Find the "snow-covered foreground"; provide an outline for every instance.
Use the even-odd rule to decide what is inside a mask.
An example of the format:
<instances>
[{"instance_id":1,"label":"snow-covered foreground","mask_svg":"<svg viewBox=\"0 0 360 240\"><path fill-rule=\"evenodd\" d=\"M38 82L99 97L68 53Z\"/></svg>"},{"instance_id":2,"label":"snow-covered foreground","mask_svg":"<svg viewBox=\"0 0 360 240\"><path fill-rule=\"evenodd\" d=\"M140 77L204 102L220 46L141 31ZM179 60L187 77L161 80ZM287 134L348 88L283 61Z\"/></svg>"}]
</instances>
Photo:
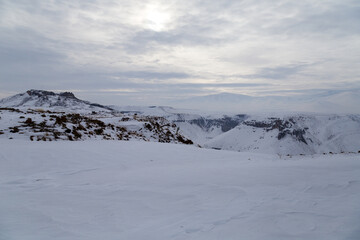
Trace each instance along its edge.
<instances>
[{"instance_id":1,"label":"snow-covered foreground","mask_svg":"<svg viewBox=\"0 0 360 240\"><path fill-rule=\"evenodd\" d=\"M0 140L0 239L4 240L93 239L152 239L157 240L166 239L244 239L248 240L257 239L327 239L360 239L360 154L322 155L281 159L276 155L270 155L201 149L190 146L140 142L90 141L80 142L39 142Z\"/></svg>"}]
</instances>

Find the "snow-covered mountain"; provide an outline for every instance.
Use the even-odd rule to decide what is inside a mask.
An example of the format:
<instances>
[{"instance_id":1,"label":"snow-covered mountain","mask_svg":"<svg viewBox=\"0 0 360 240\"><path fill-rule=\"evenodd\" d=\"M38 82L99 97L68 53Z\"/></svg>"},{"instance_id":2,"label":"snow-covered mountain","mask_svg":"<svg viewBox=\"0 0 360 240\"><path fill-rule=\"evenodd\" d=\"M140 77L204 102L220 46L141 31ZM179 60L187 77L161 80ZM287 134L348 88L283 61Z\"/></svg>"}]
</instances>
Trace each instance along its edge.
<instances>
[{"instance_id":1,"label":"snow-covered mountain","mask_svg":"<svg viewBox=\"0 0 360 240\"><path fill-rule=\"evenodd\" d=\"M105 106L99 104L93 103L76 98L74 94L70 92L55 93L50 91L38 90L31 89L24 93L22 93L0 100L0 107L9 107L25 109L30 108L40 108L46 110L58 111L75 112L107 111L108 112L113 110L109 107Z\"/></svg>"},{"instance_id":2,"label":"snow-covered mountain","mask_svg":"<svg viewBox=\"0 0 360 240\"><path fill-rule=\"evenodd\" d=\"M237 126L229 131L218 135L204 144L205 147L219 149L233 150L237 151L286 154L304 154L327 153L356 152L360 151L360 115L299 115L293 114L274 117L254 116L248 116L248 118Z\"/></svg>"},{"instance_id":3,"label":"snow-covered mountain","mask_svg":"<svg viewBox=\"0 0 360 240\"><path fill-rule=\"evenodd\" d=\"M128 140L134 139L148 141L191 143L207 148L247 152L272 153L287 155L325 153L358 152L360 148L360 115L354 114L346 114L272 113L254 114L232 113L214 113L185 109L179 109L163 106L115 106L106 107L77 99L72 93L64 93L56 94L51 92L35 90L31 90L26 93L20 94L1 100L0 117L0 138L23 138L37 140L54 140L61 139L66 140L105 139Z\"/></svg>"},{"instance_id":4,"label":"snow-covered mountain","mask_svg":"<svg viewBox=\"0 0 360 240\"><path fill-rule=\"evenodd\" d=\"M180 109L164 106L150 106L146 107L142 106L112 106L110 107L121 113L131 113L143 116L161 116L174 123L179 127L179 131L186 136L194 141L201 146L209 140L230 130L237 126L248 117L248 115L242 114L230 114L218 112L212 113L188 109Z\"/></svg>"},{"instance_id":5,"label":"snow-covered mountain","mask_svg":"<svg viewBox=\"0 0 360 240\"><path fill-rule=\"evenodd\" d=\"M208 114L200 112L192 111L188 113L184 110L179 110L161 107L156 109L154 112L163 116L176 124L180 129L181 134L192 140L194 143L206 148L247 152L286 154L292 155L297 154L333 153L350 152L358 152L360 149L360 114L335 114L283 113L245 114ZM150 109L138 109L139 114L151 115Z\"/></svg>"},{"instance_id":6,"label":"snow-covered mountain","mask_svg":"<svg viewBox=\"0 0 360 240\"><path fill-rule=\"evenodd\" d=\"M292 95L286 96L268 95L270 96L252 96L240 94L226 93L226 92L218 94L195 97L190 98L173 102L172 105L178 107L188 107L205 110L212 110L234 112L234 111L243 112L291 112L304 112L325 113L348 114L360 114L360 108L358 103L360 102L360 89L353 89L340 91L332 90L319 90L315 92L305 93L292 93Z\"/></svg>"},{"instance_id":7,"label":"snow-covered mountain","mask_svg":"<svg viewBox=\"0 0 360 240\"><path fill-rule=\"evenodd\" d=\"M195 143L203 147L222 150L226 150L267 153L288 154L304 154L325 153L358 152L360 149L360 115L356 114L321 114L299 113L282 113L242 114L216 113L211 114L199 111L182 109L176 109L168 107L125 107L123 110L136 112L140 115L160 115L175 123L180 128L180 132ZM113 107L121 112L122 107Z\"/></svg>"}]
</instances>

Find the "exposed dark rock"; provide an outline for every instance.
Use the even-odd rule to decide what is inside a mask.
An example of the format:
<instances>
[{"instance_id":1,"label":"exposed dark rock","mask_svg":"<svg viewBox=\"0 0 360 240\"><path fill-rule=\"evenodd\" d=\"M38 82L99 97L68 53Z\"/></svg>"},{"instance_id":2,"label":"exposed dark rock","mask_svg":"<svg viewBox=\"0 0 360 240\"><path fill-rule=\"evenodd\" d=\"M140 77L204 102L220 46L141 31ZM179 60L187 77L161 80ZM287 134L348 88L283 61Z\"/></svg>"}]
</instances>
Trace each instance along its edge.
<instances>
[{"instance_id":1,"label":"exposed dark rock","mask_svg":"<svg viewBox=\"0 0 360 240\"><path fill-rule=\"evenodd\" d=\"M279 132L277 137L279 141L280 140L289 135L296 139L297 141L302 142L306 144L308 144L305 139L304 135L306 134L306 127L305 129L297 128L296 126L296 122L292 117L288 120L284 120L277 118L269 118L265 121L257 121L253 120L249 121L244 121L243 124L249 126L258 128L262 128L267 131L269 131L277 129Z\"/></svg>"},{"instance_id":2,"label":"exposed dark rock","mask_svg":"<svg viewBox=\"0 0 360 240\"><path fill-rule=\"evenodd\" d=\"M203 129L208 130L212 127L221 127L222 132L226 132L232 129L237 126L242 122L243 122L247 115L239 114L233 117L224 116L223 118L215 119L208 119L203 117L196 119L190 120L189 123L197 125ZM179 120L179 122L183 122L185 120Z\"/></svg>"},{"instance_id":3,"label":"exposed dark rock","mask_svg":"<svg viewBox=\"0 0 360 240\"><path fill-rule=\"evenodd\" d=\"M8 111L13 112L21 113L22 111L18 109L5 107L6 108L0 108L0 110Z\"/></svg>"},{"instance_id":4,"label":"exposed dark rock","mask_svg":"<svg viewBox=\"0 0 360 240\"><path fill-rule=\"evenodd\" d=\"M303 129L295 129L292 131L292 135L298 140L306 144L307 144L307 143L304 137L305 133L305 130Z\"/></svg>"},{"instance_id":5,"label":"exposed dark rock","mask_svg":"<svg viewBox=\"0 0 360 240\"><path fill-rule=\"evenodd\" d=\"M99 104L95 103L89 103L90 106L95 107L103 108L108 110L113 111L113 109L109 107ZM86 103L88 103L87 101Z\"/></svg>"},{"instance_id":6,"label":"exposed dark rock","mask_svg":"<svg viewBox=\"0 0 360 240\"><path fill-rule=\"evenodd\" d=\"M11 127L9 128L11 133L18 133L19 131L19 129L16 125L15 127Z\"/></svg>"},{"instance_id":7,"label":"exposed dark rock","mask_svg":"<svg viewBox=\"0 0 360 240\"><path fill-rule=\"evenodd\" d=\"M30 89L32 90L28 90L27 93L28 95L33 96L43 97L46 96L55 96L56 94L54 92L42 90L38 90Z\"/></svg>"},{"instance_id":8,"label":"exposed dark rock","mask_svg":"<svg viewBox=\"0 0 360 240\"><path fill-rule=\"evenodd\" d=\"M178 134L177 139L178 141L182 143L192 145L193 144L192 140L184 138L183 136L179 135Z\"/></svg>"},{"instance_id":9,"label":"exposed dark rock","mask_svg":"<svg viewBox=\"0 0 360 240\"><path fill-rule=\"evenodd\" d=\"M69 92L63 92L58 94L60 95L58 96L67 97L65 98L70 98L77 99L73 93Z\"/></svg>"}]
</instances>

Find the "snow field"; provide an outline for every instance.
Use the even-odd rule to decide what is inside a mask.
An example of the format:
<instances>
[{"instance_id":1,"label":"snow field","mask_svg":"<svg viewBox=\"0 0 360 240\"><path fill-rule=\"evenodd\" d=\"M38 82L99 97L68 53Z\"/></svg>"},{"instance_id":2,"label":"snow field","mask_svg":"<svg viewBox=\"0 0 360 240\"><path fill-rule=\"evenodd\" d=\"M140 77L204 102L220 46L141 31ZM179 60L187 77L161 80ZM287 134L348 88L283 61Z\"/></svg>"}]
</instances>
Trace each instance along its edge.
<instances>
[{"instance_id":1,"label":"snow field","mask_svg":"<svg viewBox=\"0 0 360 240\"><path fill-rule=\"evenodd\" d=\"M249 240L260 239L327 239L360 239L360 155L350 154L300 156L280 159L278 155L209 150L191 146L141 142L105 141L59 142L35 142L1 139L0 147L0 240L34 239L38 240L53 239L158 239L245 239Z\"/></svg>"}]
</instances>

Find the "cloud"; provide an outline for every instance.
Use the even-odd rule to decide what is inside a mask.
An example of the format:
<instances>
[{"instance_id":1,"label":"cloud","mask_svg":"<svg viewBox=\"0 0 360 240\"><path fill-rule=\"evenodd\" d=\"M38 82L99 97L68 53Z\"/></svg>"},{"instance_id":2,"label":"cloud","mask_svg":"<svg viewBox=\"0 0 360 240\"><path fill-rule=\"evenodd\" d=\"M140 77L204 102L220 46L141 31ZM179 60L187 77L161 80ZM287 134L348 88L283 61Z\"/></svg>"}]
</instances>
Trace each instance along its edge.
<instances>
[{"instance_id":1,"label":"cloud","mask_svg":"<svg viewBox=\"0 0 360 240\"><path fill-rule=\"evenodd\" d=\"M25 64L55 64L59 62L64 56L56 52L45 51L34 49L18 49L20 48L14 49L4 48L0 47L0 63L3 65L11 65L18 64L16 65Z\"/></svg>"},{"instance_id":2,"label":"cloud","mask_svg":"<svg viewBox=\"0 0 360 240\"><path fill-rule=\"evenodd\" d=\"M359 13L360 9L358 2L354 1L349 1L337 2L325 2L323 3L311 2L303 5L303 11L290 17L285 21L278 25L273 27L272 30L276 33L281 33L285 32L291 35L297 35L302 36L310 34L315 35L320 35L328 37L343 37L349 35L359 35L360 30L354 26L360 21ZM285 10L287 5L286 3Z\"/></svg>"},{"instance_id":3,"label":"cloud","mask_svg":"<svg viewBox=\"0 0 360 240\"><path fill-rule=\"evenodd\" d=\"M168 79L175 79L173 78L180 79L189 78L190 76L189 74L178 72L161 72L143 71L125 71L123 72L113 73L115 78L120 79L135 79L133 78L146 80L149 79L161 79L159 80Z\"/></svg>"},{"instance_id":4,"label":"cloud","mask_svg":"<svg viewBox=\"0 0 360 240\"><path fill-rule=\"evenodd\" d=\"M278 79L276 80L288 79L292 76L299 73L304 68L309 64L305 64L301 63L299 64L293 64L284 66L280 66L269 68L263 68L259 70L254 74L250 75L239 75L239 77L247 78L251 78L272 79Z\"/></svg>"},{"instance_id":5,"label":"cloud","mask_svg":"<svg viewBox=\"0 0 360 240\"><path fill-rule=\"evenodd\" d=\"M332 1L244 0L201 1L160 0L132 1L98 0L80 1L76 0L30 1L21 0L17 1L4 0L0 2L0 68L1 72L0 81L2 92L23 91L28 88L93 90L100 89L131 89L118 93L139 99L139 94L143 93L149 99L166 99L183 96L213 94L223 92L229 92L258 95L273 91L283 91L321 89L336 90L340 82L352 86L357 86L360 75L360 63L358 59L360 52L359 42L360 6L357 0ZM115 93L98 91L97 96L104 94L111 100L110 94Z\"/></svg>"}]
</instances>

